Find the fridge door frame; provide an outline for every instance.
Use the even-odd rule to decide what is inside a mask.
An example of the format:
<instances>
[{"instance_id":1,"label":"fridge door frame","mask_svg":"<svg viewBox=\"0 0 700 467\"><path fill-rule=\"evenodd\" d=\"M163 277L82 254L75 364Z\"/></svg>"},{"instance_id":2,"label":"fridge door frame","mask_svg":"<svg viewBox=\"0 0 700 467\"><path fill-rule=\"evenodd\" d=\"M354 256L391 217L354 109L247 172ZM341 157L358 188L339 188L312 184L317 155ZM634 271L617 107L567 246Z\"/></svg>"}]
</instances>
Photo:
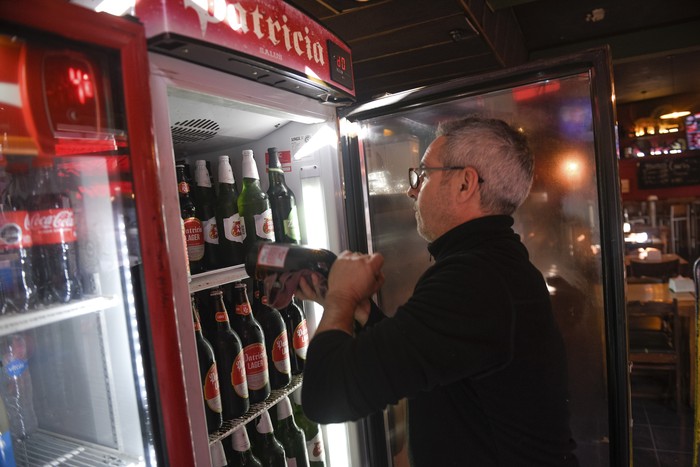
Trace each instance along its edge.
<instances>
[{"instance_id":1,"label":"fridge door frame","mask_svg":"<svg viewBox=\"0 0 700 467\"><path fill-rule=\"evenodd\" d=\"M0 0L0 21L111 50L119 54L132 168L139 233L139 239L143 265L143 288L147 319L141 325L148 331L142 335L143 359L149 409L151 414L154 445L158 462L164 465L194 465L194 454L186 401L176 317L174 313L173 288L170 278L171 264L166 245L162 200L158 185L158 173L153 134L150 89L144 77L148 75L148 60L145 33L142 25L134 21L88 10L82 7L51 0L34 0L22 3L11 0Z\"/></svg>"},{"instance_id":2,"label":"fridge door frame","mask_svg":"<svg viewBox=\"0 0 700 467\"><path fill-rule=\"evenodd\" d=\"M485 93L585 72L590 75L596 167L598 180L598 197L602 200L621 200L619 182L615 100L610 49L606 46L552 59L536 61L520 66L495 72L448 81L440 84L401 92L338 111L342 118L352 123ZM599 212L604 301L609 420L610 426L610 465L628 466L631 459L631 405L628 376L626 322L625 315L624 244L622 229L622 208L621 203L600 203ZM355 251L372 251L372 234L369 216L368 191L362 146L351 124L341 124L342 136L345 192L355 194L346 198L346 207L350 248ZM387 435L368 429L369 436L375 441Z\"/></svg>"}]
</instances>

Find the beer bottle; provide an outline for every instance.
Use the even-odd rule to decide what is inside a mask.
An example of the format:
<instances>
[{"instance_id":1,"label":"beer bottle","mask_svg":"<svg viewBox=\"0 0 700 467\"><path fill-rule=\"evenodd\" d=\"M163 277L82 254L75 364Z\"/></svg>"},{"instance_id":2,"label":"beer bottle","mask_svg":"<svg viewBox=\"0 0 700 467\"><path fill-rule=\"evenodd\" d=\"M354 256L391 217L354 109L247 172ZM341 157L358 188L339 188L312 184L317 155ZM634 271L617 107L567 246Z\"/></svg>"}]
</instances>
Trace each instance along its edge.
<instances>
[{"instance_id":1,"label":"beer bottle","mask_svg":"<svg viewBox=\"0 0 700 467\"><path fill-rule=\"evenodd\" d=\"M240 214L244 219L247 229L244 244L244 254L252 249L255 243L261 241L275 241L275 237L270 202L266 193L262 191L257 168L252 150L244 150L242 163L243 185L238 201L238 209Z\"/></svg>"},{"instance_id":2,"label":"beer bottle","mask_svg":"<svg viewBox=\"0 0 700 467\"><path fill-rule=\"evenodd\" d=\"M224 441L224 449L229 462L228 467L262 467L261 462L253 455L250 442L245 427L240 427L230 436L230 441Z\"/></svg>"},{"instance_id":3,"label":"beer bottle","mask_svg":"<svg viewBox=\"0 0 700 467\"><path fill-rule=\"evenodd\" d=\"M205 160L196 160L195 179L196 184L193 191L196 208L197 217L202 223L204 243L204 264L206 269L211 270L215 269L219 267L219 242L216 215L216 196L214 191L206 164Z\"/></svg>"},{"instance_id":4,"label":"beer bottle","mask_svg":"<svg viewBox=\"0 0 700 467\"><path fill-rule=\"evenodd\" d=\"M262 328L265 338L265 344L269 366L269 374L270 384L272 389L279 389L288 386L291 381L291 367L288 342L287 331L285 324L278 310L272 308L267 305L267 300L262 289L262 282L255 283L254 296L253 314L260 324Z\"/></svg>"},{"instance_id":5,"label":"beer bottle","mask_svg":"<svg viewBox=\"0 0 700 467\"><path fill-rule=\"evenodd\" d=\"M204 272L205 268L203 259L205 250L202 223L196 214L196 209L190 194L190 186L185 174L185 166L179 163L176 167L181 217L183 219L185 230L185 235L190 273L193 274Z\"/></svg>"},{"instance_id":6,"label":"beer bottle","mask_svg":"<svg viewBox=\"0 0 700 467\"><path fill-rule=\"evenodd\" d=\"M243 244L246 235L246 226L244 220L239 214L238 201L239 197L228 155L220 155L218 162L218 193L216 207L216 218L219 240L220 263L222 267L239 265L244 261Z\"/></svg>"},{"instance_id":7,"label":"beer bottle","mask_svg":"<svg viewBox=\"0 0 700 467\"><path fill-rule=\"evenodd\" d=\"M209 292L215 307L215 318L217 329L214 345L215 354L217 361L217 365L222 403L222 415L224 420L231 420L246 413L249 409L248 390L246 379L244 356L241 341L231 328L227 311L223 299L222 290L216 289Z\"/></svg>"},{"instance_id":8,"label":"beer bottle","mask_svg":"<svg viewBox=\"0 0 700 467\"><path fill-rule=\"evenodd\" d=\"M302 308L297 305L294 298L287 306L279 310L279 312L285 324L287 331L291 368L292 375L296 375L303 372L309 341L307 321L305 314Z\"/></svg>"},{"instance_id":9,"label":"beer bottle","mask_svg":"<svg viewBox=\"0 0 700 467\"><path fill-rule=\"evenodd\" d=\"M223 449L222 441L218 440L213 443L210 446L211 467L227 467L228 464L224 448Z\"/></svg>"},{"instance_id":10,"label":"beer bottle","mask_svg":"<svg viewBox=\"0 0 700 467\"><path fill-rule=\"evenodd\" d=\"M234 287L235 297L235 311L231 318L231 326L240 338L244 351L245 367L250 403L263 402L270 394L270 385L267 354L265 347L265 338L260 324L251 313L251 307L248 298L245 283L237 282Z\"/></svg>"},{"instance_id":11,"label":"beer bottle","mask_svg":"<svg viewBox=\"0 0 700 467\"><path fill-rule=\"evenodd\" d=\"M286 185L285 178L280 161L278 151L276 147L272 147L267 149L268 155L268 169L269 185L267 193L271 204L275 241L283 243L290 243L299 244L301 238L298 219L295 196L291 189Z\"/></svg>"},{"instance_id":12,"label":"beer bottle","mask_svg":"<svg viewBox=\"0 0 700 467\"><path fill-rule=\"evenodd\" d=\"M208 432L211 433L219 429L222 425L222 403L221 401L217 367L212 347L202 334L199 317L194 296L191 301L194 319L195 333L200 373L203 390L206 419Z\"/></svg>"},{"instance_id":13,"label":"beer bottle","mask_svg":"<svg viewBox=\"0 0 700 467\"><path fill-rule=\"evenodd\" d=\"M290 399L285 396L276 406L277 421L275 427L275 433L278 440L282 445L284 449L288 464L300 467L309 467L309 463L304 433L297 425L294 420Z\"/></svg>"},{"instance_id":14,"label":"beer bottle","mask_svg":"<svg viewBox=\"0 0 700 467\"><path fill-rule=\"evenodd\" d=\"M268 411L264 411L261 415L254 420L254 427L252 439L252 447L253 453L260 461L263 467L287 467L286 457L284 448L274 436L274 431Z\"/></svg>"},{"instance_id":15,"label":"beer bottle","mask_svg":"<svg viewBox=\"0 0 700 467\"><path fill-rule=\"evenodd\" d=\"M310 467L325 467L325 452L323 438L320 426L306 417L301 406L301 389L298 390L292 393L294 419L299 427L305 434L307 453L309 457L309 463Z\"/></svg>"}]
</instances>

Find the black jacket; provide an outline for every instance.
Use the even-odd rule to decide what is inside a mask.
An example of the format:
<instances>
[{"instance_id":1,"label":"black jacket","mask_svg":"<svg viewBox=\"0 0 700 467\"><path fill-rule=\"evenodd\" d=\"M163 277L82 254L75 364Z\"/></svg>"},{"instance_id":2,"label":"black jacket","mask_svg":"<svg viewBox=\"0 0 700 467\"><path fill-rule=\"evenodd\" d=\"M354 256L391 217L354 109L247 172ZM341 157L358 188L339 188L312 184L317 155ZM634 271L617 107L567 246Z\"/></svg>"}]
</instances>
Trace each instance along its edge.
<instances>
[{"instance_id":1,"label":"black jacket","mask_svg":"<svg viewBox=\"0 0 700 467\"><path fill-rule=\"evenodd\" d=\"M392 317L366 328L354 338L340 331L324 331L313 338L308 351L302 395L304 409L309 417L323 423L354 420L382 409L404 397L409 398L409 436L413 465L426 467L439 466L576 466L568 419L566 359L564 345L552 314L548 291L541 273L530 263L526 249L512 229L513 219L508 216L489 216L468 222L449 231L428 247L435 260L419 280L410 299Z\"/></svg>"}]
</instances>

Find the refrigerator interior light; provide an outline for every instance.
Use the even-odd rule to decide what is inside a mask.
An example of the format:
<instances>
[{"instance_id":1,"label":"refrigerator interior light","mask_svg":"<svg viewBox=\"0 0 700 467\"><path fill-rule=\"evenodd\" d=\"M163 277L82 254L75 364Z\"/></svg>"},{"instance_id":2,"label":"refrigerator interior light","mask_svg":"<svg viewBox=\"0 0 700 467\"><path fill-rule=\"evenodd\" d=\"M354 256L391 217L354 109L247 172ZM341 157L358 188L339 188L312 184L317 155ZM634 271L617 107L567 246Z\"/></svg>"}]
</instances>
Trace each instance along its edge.
<instances>
[{"instance_id":1,"label":"refrigerator interior light","mask_svg":"<svg viewBox=\"0 0 700 467\"><path fill-rule=\"evenodd\" d=\"M294 155L296 161L317 153L322 148L328 146L333 147L337 145L337 135L334 129L326 125L323 125ZM320 191L318 196L321 196ZM309 198L304 197L305 200Z\"/></svg>"}]
</instances>

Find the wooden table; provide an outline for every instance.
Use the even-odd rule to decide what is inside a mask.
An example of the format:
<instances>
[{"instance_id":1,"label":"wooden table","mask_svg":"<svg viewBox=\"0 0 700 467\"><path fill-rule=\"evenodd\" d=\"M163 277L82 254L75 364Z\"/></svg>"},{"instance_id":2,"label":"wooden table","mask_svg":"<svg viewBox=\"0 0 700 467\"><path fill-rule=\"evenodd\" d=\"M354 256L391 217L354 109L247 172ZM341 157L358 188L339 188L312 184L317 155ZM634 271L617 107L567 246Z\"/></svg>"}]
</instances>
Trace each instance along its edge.
<instances>
[{"instance_id":1,"label":"wooden table","mask_svg":"<svg viewBox=\"0 0 700 467\"><path fill-rule=\"evenodd\" d=\"M683 276L687 277L691 277L691 268L689 263L686 259L676 254L671 253L667 254L661 254L661 260L655 260L645 259L640 261L650 262L648 263L661 262L672 261L678 258L679 262L679 273ZM628 277L630 274L630 262L634 259L639 259L638 254L627 254L625 257L625 264Z\"/></svg>"},{"instance_id":2,"label":"wooden table","mask_svg":"<svg viewBox=\"0 0 700 467\"><path fill-rule=\"evenodd\" d=\"M696 360L698 343L696 337L696 298L694 293L686 292L674 293L669 288L668 283L648 284L627 284L626 301L669 301L676 298L680 317L687 323L687 334L690 366L689 371L690 384L689 385L689 401L691 405L694 403L695 385L695 377L697 369L697 362Z\"/></svg>"}]
</instances>

